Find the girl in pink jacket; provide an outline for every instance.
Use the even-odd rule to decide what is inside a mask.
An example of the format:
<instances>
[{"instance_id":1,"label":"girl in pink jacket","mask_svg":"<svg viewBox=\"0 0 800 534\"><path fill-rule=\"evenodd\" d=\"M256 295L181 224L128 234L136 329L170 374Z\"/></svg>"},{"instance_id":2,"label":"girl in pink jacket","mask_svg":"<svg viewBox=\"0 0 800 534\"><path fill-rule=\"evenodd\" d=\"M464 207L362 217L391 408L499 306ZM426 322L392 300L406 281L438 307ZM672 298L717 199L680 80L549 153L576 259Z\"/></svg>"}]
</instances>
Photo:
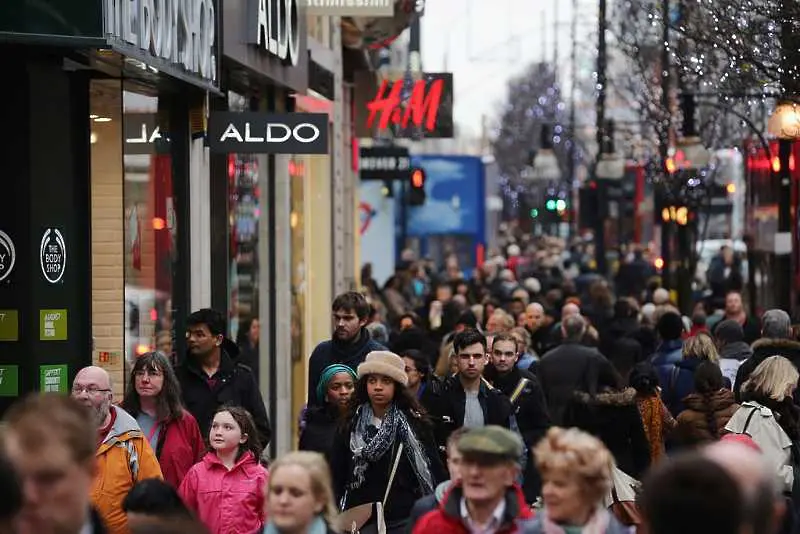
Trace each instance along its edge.
<instances>
[{"instance_id":1,"label":"girl in pink jacket","mask_svg":"<svg viewBox=\"0 0 800 534\"><path fill-rule=\"evenodd\" d=\"M179 492L186 505L196 513L213 534L253 534L261 532L265 521L264 504L264 492L268 479L268 472L259 462L261 451L252 417L245 409L238 407L223 407L218 410L214 416L209 435L211 451L206 454L203 459L191 468L180 485Z\"/></svg>"}]
</instances>

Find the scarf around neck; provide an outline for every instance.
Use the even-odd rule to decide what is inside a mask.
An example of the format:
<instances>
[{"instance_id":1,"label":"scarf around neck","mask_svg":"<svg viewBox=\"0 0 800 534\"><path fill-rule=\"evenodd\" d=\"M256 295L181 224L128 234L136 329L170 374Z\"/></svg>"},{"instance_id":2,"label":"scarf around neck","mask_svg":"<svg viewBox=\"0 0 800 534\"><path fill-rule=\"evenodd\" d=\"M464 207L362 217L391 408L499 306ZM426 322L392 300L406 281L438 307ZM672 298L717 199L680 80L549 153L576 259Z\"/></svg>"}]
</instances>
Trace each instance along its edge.
<instances>
[{"instance_id":1,"label":"scarf around neck","mask_svg":"<svg viewBox=\"0 0 800 534\"><path fill-rule=\"evenodd\" d=\"M611 519L610 514L604 507L598 506L587 523L581 527L581 534L605 534L610 524ZM546 507L541 515L543 528L542 530L543 534L566 534L566 528L550 520L548 516Z\"/></svg>"},{"instance_id":2,"label":"scarf around neck","mask_svg":"<svg viewBox=\"0 0 800 534\"><path fill-rule=\"evenodd\" d=\"M327 524L321 516L317 516L312 522L305 534L326 534L328 530ZM279 534L279 531L275 525L270 521L265 526L262 534Z\"/></svg>"},{"instance_id":3,"label":"scarf around neck","mask_svg":"<svg viewBox=\"0 0 800 534\"><path fill-rule=\"evenodd\" d=\"M423 495L430 495L434 490L427 454L411 427L405 414L392 402L380 426L377 430L373 423L374 413L369 403L364 403L359 407L355 417L355 424L350 436L350 449L353 454L353 475L347 489L354 490L363 485L368 467L377 461L394 448L395 441L399 439L404 446L404 452L412 467Z\"/></svg>"}]
</instances>

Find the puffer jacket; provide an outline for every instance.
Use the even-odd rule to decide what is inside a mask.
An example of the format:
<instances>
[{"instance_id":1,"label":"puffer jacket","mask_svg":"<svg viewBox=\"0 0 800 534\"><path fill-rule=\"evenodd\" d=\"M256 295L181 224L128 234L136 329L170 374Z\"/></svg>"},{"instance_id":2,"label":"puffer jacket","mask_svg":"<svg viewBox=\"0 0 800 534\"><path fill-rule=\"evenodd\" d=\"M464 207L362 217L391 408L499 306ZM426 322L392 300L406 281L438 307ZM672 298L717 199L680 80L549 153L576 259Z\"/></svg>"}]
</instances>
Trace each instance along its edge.
<instances>
[{"instance_id":1,"label":"puffer jacket","mask_svg":"<svg viewBox=\"0 0 800 534\"><path fill-rule=\"evenodd\" d=\"M677 417L678 424L673 437L677 445L691 446L714 441L725 433L725 427L732 416L740 407L735 401L732 391L725 389L721 389L705 397L697 392L684 397L683 402L686 407ZM709 427L713 420L714 432L712 433Z\"/></svg>"},{"instance_id":2,"label":"puffer jacket","mask_svg":"<svg viewBox=\"0 0 800 534\"><path fill-rule=\"evenodd\" d=\"M162 473L157 458L135 419L121 408L112 405L116 417L111 429L97 449L96 458L98 468L91 491L91 501L105 524L109 534L128 534L127 518L122 506L123 501L135 483L150 478L162 478Z\"/></svg>"},{"instance_id":3,"label":"puffer jacket","mask_svg":"<svg viewBox=\"0 0 800 534\"><path fill-rule=\"evenodd\" d=\"M212 534L253 534L262 530L265 520L264 507L265 503L264 492L269 476L267 470L259 464L251 452L247 450L229 471L214 452L207 453L201 462L195 464L187 474L179 489L179 493L184 502L210 530Z\"/></svg>"}]
</instances>

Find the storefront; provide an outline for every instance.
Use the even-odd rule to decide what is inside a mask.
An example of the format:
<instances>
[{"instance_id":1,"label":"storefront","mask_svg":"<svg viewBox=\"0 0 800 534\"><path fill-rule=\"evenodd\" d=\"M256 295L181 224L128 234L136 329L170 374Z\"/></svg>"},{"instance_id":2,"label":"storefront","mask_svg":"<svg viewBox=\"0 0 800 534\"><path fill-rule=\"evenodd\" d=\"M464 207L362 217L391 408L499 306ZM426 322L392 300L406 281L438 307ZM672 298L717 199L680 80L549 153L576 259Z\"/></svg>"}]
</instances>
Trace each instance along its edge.
<instances>
[{"instance_id":1,"label":"storefront","mask_svg":"<svg viewBox=\"0 0 800 534\"><path fill-rule=\"evenodd\" d=\"M2 179L10 206L0 212L0 256L0 323L0 411L19 395L34 390L66 392L77 369L93 363L109 369L117 396L125 385L125 361L156 347L176 355L183 351L183 322L188 312L192 272L189 257L189 193L194 177L203 171L193 167L193 132L204 127L190 118L202 117L207 94L219 94L216 2L209 0L175 3L175 18L134 10L138 3L84 2L55 19L19 0L13 0L0 9L0 63L9 83L1 87L3 124L13 124L0 148L5 164Z\"/></svg>"}]
</instances>

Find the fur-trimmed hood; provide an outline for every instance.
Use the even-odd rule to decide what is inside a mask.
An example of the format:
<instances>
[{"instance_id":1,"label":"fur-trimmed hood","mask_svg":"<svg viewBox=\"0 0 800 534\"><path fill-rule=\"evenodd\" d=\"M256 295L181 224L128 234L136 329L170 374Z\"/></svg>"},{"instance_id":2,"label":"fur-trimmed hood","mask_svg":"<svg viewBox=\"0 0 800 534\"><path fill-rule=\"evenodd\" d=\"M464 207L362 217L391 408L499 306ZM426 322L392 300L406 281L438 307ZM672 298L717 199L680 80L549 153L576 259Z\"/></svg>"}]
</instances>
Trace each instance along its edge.
<instances>
[{"instance_id":1,"label":"fur-trimmed hood","mask_svg":"<svg viewBox=\"0 0 800 534\"><path fill-rule=\"evenodd\" d=\"M775 338L761 338L752 343L752 348L754 352L758 351L771 350L769 349L796 351L800 354L800 342L789 339Z\"/></svg>"},{"instance_id":2,"label":"fur-trimmed hood","mask_svg":"<svg viewBox=\"0 0 800 534\"><path fill-rule=\"evenodd\" d=\"M615 406L630 406L636 404L636 391L632 388L627 388L617 391L606 391L598 393L593 397L588 392L575 392L575 398L580 402L589 405L614 407Z\"/></svg>"}]
</instances>

